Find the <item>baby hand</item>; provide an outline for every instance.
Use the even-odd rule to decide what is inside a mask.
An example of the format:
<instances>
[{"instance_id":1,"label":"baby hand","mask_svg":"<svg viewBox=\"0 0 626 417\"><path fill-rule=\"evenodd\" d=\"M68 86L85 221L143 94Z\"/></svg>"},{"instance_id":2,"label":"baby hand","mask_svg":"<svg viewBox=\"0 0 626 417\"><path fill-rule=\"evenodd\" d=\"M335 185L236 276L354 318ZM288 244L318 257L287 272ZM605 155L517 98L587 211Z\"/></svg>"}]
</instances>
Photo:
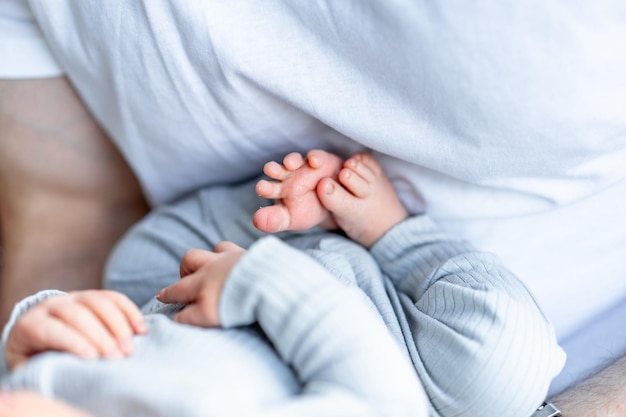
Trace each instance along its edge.
<instances>
[{"instance_id":1,"label":"baby hand","mask_svg":"<svg viewBox=\"0 0 626 417\"><path fill-rule=\"evenodd\" d=\"M203 327L215 327L220 326L219 311L219 300L225 282L233 266L246 251L232 242L222 242L214 247L214 252L197 249L188 251L183 257L180 268L181 280L160 291L157 295L157 299L164 303L178 303L189 304L173 318L178 322Z\"/></svg>"},{"instance_id":2,"label":"baby hand","mask_svg":"<svg viewBox=\"0 0 626 417\"><path fill-rule=\"evenodd\" d=\"M6 357L10 370L25 362L38 353L51 350L71 353L86 359L101 357L110 358L119 358L131 354L133 350L132 338L133 334L141 334L147 331L143 317L137 307L125 296L116 292L104 290L88 290L74 292L49 298L34 306L18 319L8 336Z\"/></svg>"}]
</instances>

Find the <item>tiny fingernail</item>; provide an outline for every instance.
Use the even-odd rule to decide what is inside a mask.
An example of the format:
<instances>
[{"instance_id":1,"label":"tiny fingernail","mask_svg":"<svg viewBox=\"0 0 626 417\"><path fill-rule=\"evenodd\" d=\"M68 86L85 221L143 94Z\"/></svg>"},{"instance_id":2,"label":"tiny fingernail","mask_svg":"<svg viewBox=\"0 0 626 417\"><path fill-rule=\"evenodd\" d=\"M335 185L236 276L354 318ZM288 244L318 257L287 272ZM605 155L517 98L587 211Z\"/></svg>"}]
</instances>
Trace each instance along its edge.
<instances>
[{"instance_id":1,"label":"tiny fingernail","mask_svg":"<svg viewBox=\"0 0 626 417\"><path fill-rule=\"evenodd\" d=\"M331 194L334 190L334 184L330 183L328 183L327 185L326 183L325 190L326 194Z\"/></svg>"}]
</instances>

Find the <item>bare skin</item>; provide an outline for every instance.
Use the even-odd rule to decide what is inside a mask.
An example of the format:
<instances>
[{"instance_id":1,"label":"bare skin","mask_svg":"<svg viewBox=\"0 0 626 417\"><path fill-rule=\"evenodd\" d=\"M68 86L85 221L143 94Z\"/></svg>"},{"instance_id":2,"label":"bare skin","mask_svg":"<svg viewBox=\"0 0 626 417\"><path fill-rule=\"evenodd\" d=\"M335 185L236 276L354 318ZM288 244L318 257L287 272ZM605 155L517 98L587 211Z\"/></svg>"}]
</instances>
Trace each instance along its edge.
<instances>
[{"instance_id":1,"label":"bare skin","mask_svg":"<svg viewBox=\"0 0 626 417\"><path fill-rule=\"evenodd\" d=\"M148 208L137 181L122 157L93 119L66 79L60 78L0 81L0 247L0 324L4 324L13 305L22 298L44 288L56 288L66 290L96 288L100 286L103 264L112 246L127 229L147 212Z\"/></svg>"},{"instance_id":2,"label":"bare skin","mask_svg":"<svg viewBox=\"0 0 626 417\"><path fill-rule=\"evenodd\" d=\"M187 304L184 308L174 316L174 321L185 324L201 327L217 327L221 326L219 314L219 301L223 288L231 270L245 252L243 248L229 241L222 241L215 246L213 251L198 249L193 249L187 252L181 261L180 270L180 280L161 290L157 295L158 300L165 303L174 303Z\"/></svg>"},{"instance_id":3,"label":"bare skin","mask_svg":"<svg viewBox=\"0 0 626 417\"><path fill-rule=\"evenodd\" d=\"M277 226L285 226L271 230L301 230L305 227L330 225L341 228L352 239L366 247L370 247L391 228L408 217L408 213L399 200L391 183L378 162L371 154L359 153L344 161L334 155L321 150L313 150L308 153L306 159L297 153L291 153L284 158L284 166L273 162L266 164L265 173L277 182L262 180L257 183L256 191L265 198L278 199L277 205L259 209L255 215L255 224ZM161 302L188 304L185 308L174 317L175 321L196 326L211 327L219 326L219 298L225 282L233 266L246 251L232 242L224 241L215 246L214 251L194 249L187 252L181 261L180 270L181 280L161 290L156 296Z\"/></svg>"},{"instance_id":4,"label":"bare skin","mask_svg":"<svg viewBox=\"0 0 626 417\"><path fill-rule=\"evenodd\" d=\"M33 392L23 391L17 391L13 392L0 392L0 417L32 417L45 415L47 417L88 417L91 415L73 407L56 400L46 398L39 394Z\"/></svg>"},{"instance_id":5,"label":"bare skin","mask_svg":"<svg viewBox=\"0 0 626 417\"><path fill-rule=\"evenodd\" d=\"M395 195L393 188L377 162L370 154L357 154L338 167L337 159L326 157L327 153L316 150L316 159L335 166L322 170L318 163L313 169L301 156L299 165L291 163L299 158L291 156L289 167L272 166L272 171L275 175L268 174L278 182L269 187L264 184L256 189L263 198L280 198L280 210L266 210L272 207L260 209L266 215L276 215L278 219L269 219L269 223L298 224L304 216L309 223L325 222L329 213L336 224L345 231L350 238L368 247L378 240L390 227L407 217L406 211ZM626 415L626 386L622 383L626 368L626 357L623 357L596 375L556 396L550 400L562 409L563 415L575 417L616 417ZM309 211L306 205L296 206L292 204L300 200L293 198L287 198L289 192L296 190L300 193L310 193L312 189L310 184L316 182L315 190L318 197L317 202L309 200L309 204L318 205ZM323 177L322 172L337 172L337 176ZM306 186L299 189L296 185L299 181ZM289 187L283 187L281 182L289 181Z\"/></svg>"},{"instance_id":6,"label":"bare skin","mask_svg":"<svg viewBox=\"0 0 626 417\"><path fill-rule=\"evenodd\" d=\"M274 182L260 181L257 188L260 193L280 199L277 210L260 209L260 216L266 216L264 224L285 224L289 227L311 227L324 224L341 227L354 240L369 247L394 225L409 216L397 197L394 188L376 160L370 154L357 154L344 162L336 156L319 150L309 152L306 160L298 153L289 154L284 160L285 166L272 163L266 165L265 173L280 181ZM7 346L7 362L12 369L27 361L35 354L49 350L66 351L85 358L119 358L132 353L131 336L146 331L139 311L123 294L102 290L87 290L51 297L26 312L15 324L9 336ZM180 267L181 280L160 291L156 297L164 303L183 303L188 305L173 319L182 323L205 327L219 326L218 305L224 282L233 266L245 251L233 243L221 241L213 251L191 250L183 257Z\"/></svg>"},{"instance_id":7,"label":"bare skin","mask_svg":"<svg viewBox=\"0 0 626 417\"><path fill-rule=\"evenodd\" d=\"M137 181L122 157L90 115L66 79L62 77L50 79L13 81L0 80L0 325L4 324L13 305L22 298L44 288L81 289L99 287L103 263L113 244L128 228L148 211ZM327 168L307 159L308 167L323 172L313 189L305 187L308 197L316 195L321 208L304 210L290 198L272 197L262 187L256 190L267 198L284 199L277 216L263 208L264 214L255 214L255 225L260 229L272 233L281 230L302 230L317 224L330 228L337 226L341 217L348 223L338 226L349 230L350 209L342 211L340 207L358 207L362 198L341 180L342 165L336 167L338 174L326 173ZM622 358L604 371L552 399L567 415L585 417L622 416L626 407L623 379L626 368L626 358ZM25 416L40 415L43 409L47 415L80 416L84 415L31 394L11 393L13 408L7 411L7 403L0 399L0 416ZM284 161L285 181L304 166L304 158L291 157L296 163ZM266 168L266 174L280 182L281 165L269 163L274 168ZM370 215L361 223L374 230L376 220L385 216ZM372 238L359 238L353 229L353 239L360 239L366 247ZM346 203L333 206L334 201ZM397 219L402 216L388 215Z\"/></svg>"},{"instance_id":8,"label":"bare skin","mask_svg":"<svg viewBox=\"0 0 626 417\"><path fill-rule=\"evenodd\" d=\"M145 334L148 330L141 312L127 297L120 293L104 290L85 290L52 297L36 305L17 320L9 336L7 346L7 361L10 368L15 369L40 352L53 350L66 352L88 359L99 358L116 359L133 354L132 335ZM210 327L219 326L218 303L222 288L233 266L244 253L244 249L230 242L220 242L212 251L193 249L186 253L180 264L181 280L159 292L157 297L164 302L183 303L189 304L173 318L178 322L195 326ZM0 392L0 417L33 417L43 415L50 417L88 417L88 414L58 400L48 399L38 393L26 391Z\"/></svg>"},{"instance_id":9,"label":"bare skin","mask_svg":"<svg viewBox=\"0 0 626 417\"><path fill-rule=\"evenodd\" d=\"M132 353L132 335L147 332L140 312L124 294L103 290L85 290L52 297L36 305L18 319L8 337L6 360L12 370L40 352L51 350L69 352L84 358L120 358ZM281 169L273 171L289 182L290 187L277 187L283 191L296 190L305 194L305 200L314 206L316 225L331 217L356 241L369 247L394 225L408 217L391 184L376 160L370 154L357 154L344 162L332 155L322 151L312 151L308 159L314 161L312 168L300 155L292 154L285 160L298 163L300 167L289 171ZM211 251L195 249L187 252L180 263L180 280L159 292L156 297L162 302L188 304L173 319L178 322L203 327L220 326L218 311L219 299L225 281L233 266L246 251L232 242L221 242ZM305 221L310 221L306 206L298 205L293 212L288 204L284 208L296 225L301 220L297 216L306 215ZM322 175L329 172L338 172L337 181ZM298 188L298 183L306 185ZM284 201L293 201L285 197Z\"/></svg>"},{"instance_id":10,"label":"bare skin","mask_svg":"<svg viewBox=\"0 0 626 417\"><path fill-rule=\"evenodd\" d=\"M306 160L300 153L290 153L283 160L282 166L273 160L264 166L264 173L275 181L262 180L257 183L256 190L258 195L265 198L277 200L273 206L264 207L258 210L253 217L253 223L258 229L268 233L274 233L287 230L301 231L320 225L329 229L337 226L328 210L322 206L317 196L316 188L319 181L326 177L336 177L341 169L342 160L335 155L319 150L314 150L307 153Z\"/></svg>"},{"instance_id":11,"label":"bare skin","mask_svg":"<svg viewBox=\"0 0 626 417\"><path fill-rule=\"evenodd\" d=\"M626 371L626 356L623 356L604 370L551 399L552 402L560 408L564 416L579 417L620 417L626 415L626 386L623 382Z\"/></svg>"},{"instance_id":12,"label":"bare skin","mask_svg":"<svg viewBox=\"0 0 626 417\"><path fill-rule=\"evenodd\" d=\"M112 359L119 359L132 354L134 347L132 336L148 332L143 317L137 306L121 293L104 290L82 290L48 298L25 312L16 322L8 336L6 347L6 363L12 370L28 361L40 352L54 351L67 352L85 359L105 358Z\"/></svg>"},{"instance_id":13,"label":"bare skin","mask_svg":"<svg viewBox=\"0 0 626 417\"><path fill-rule=\"evenodd\" d=\"M372 155L365 153L356 154L344 162L336 156L321 150L315 150L308 153L306 160L298 154L290 154L285 159L286 165L281 166L275 163L266 164L265 173L277 182L260 181L257 185L257 193L262 197L278 200L276 205L259 209L254 217L254 224L261 230L271 233L283 230L302 230L303 225L331 228L335 225L340 228L353 240L369 248L389 229L409 216L407 211L399 200L391 183L378 162ZM280 225L280 228L264 227L268 225Z\"/></svg>"}]
</instances>

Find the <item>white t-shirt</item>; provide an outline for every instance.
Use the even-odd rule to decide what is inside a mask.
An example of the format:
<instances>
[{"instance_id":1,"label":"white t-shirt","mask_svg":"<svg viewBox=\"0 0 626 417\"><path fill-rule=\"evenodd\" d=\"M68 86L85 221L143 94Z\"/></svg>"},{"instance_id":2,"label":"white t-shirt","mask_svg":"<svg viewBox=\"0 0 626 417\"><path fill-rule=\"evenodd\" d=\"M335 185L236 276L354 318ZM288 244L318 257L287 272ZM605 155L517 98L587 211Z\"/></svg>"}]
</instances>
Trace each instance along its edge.
<instances>
[{"instance_id":1,"label":"white t-shirt","mask_svg":"<svg viewBox=\"0 0 626 417\"><path fill-rule=\"evenodd\" d=\"M54 76L65 72L93 114L127 157L150 200L158 206L203 185L236 181L258 173L265 162L291 152L320 147L346 154L365 147L379 153L403 200L414 213L425 209L444 227L472 240L478 247L498 253L536 295L564 343L578 335L587 323L614 306L626 304L626 222L622 219L626 208L626 55L626 6L618 1L587 3L492 1L452 5L396 0L374 2L289 0L175 2L110 0L101 2L0 0L0 77ZM619 347L603 342L590 350L613 355L625 349L626 335L612 336Z\"/></svg>"}]
</instances>

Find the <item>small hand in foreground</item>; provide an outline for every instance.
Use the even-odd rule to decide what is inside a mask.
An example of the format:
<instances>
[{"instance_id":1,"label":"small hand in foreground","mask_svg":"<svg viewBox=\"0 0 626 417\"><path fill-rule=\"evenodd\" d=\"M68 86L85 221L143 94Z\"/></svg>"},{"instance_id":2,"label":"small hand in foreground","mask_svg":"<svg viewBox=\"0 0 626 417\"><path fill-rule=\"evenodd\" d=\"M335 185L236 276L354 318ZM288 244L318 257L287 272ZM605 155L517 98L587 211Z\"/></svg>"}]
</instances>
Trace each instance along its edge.
<instances>
[{"instance_id":1,"label":"small hand in foreground","mask_svg":"<svg viewBox=\"0 0 626 417\"><path fill-rule=\"evenodd\" d=\"M173 318L178 322L203 327L213 327L220 326L219 311L219 299L226 280L233 266L246 251L233 243L224 241L216 245L213 252L205 250L195 249L188 251L184 256L181 262L180 271L181 280L160 291L157 295L157 299L164 303L178 303L189 304Z\"/></svg>"},{"instance_id":2,"label":"small hand in foreground","mask_svg":"<svg viewBox=\"0 0 626 417\"><path fill-rule=\"evenodd\" d=\"M130 355L133 350L132 336L147 332L143 317L137 307L125 296L116 292L104 290L87 290L74 292L49 298L34 306L18 319L10 333L7 342L6 360L11 370L27 361L35 354L51 350L71 353L83 358L90 359L101 357L114 359Z\"/></svg>"}]
</instances>

